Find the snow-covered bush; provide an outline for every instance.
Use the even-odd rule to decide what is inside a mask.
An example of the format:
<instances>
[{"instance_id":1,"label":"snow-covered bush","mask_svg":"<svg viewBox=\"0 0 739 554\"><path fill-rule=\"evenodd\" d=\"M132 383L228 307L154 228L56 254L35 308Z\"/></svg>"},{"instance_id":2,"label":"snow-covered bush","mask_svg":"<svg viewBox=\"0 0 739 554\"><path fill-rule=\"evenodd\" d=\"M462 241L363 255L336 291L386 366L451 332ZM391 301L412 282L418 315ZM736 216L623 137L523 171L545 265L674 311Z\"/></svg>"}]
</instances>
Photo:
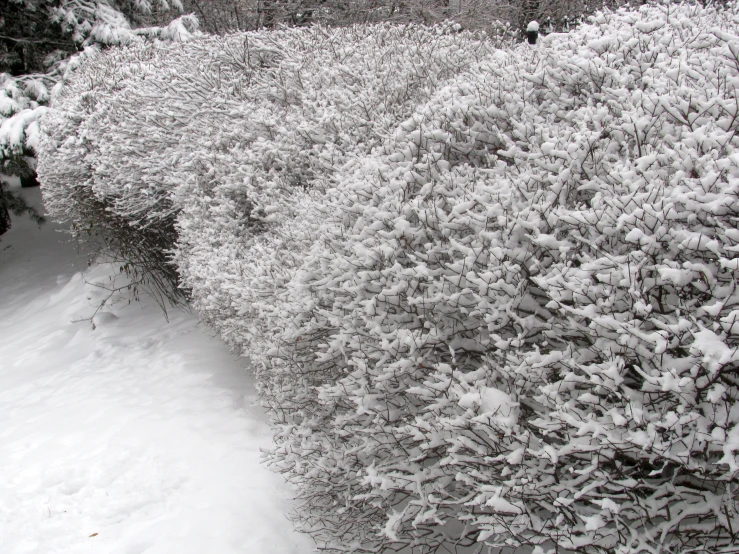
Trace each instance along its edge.
<instances>
[{"instance_id":1,"label":"snow-covered bush","mask_svg":"<svg viewBox=\"0 0 739 554\"><path fill-rule=\"evenodd\" d=\"M177 261L187 287L193 291L193 303L234 345L247 348L253 360L262 362L265 349L286 326L280 295L312 244L321 214L314 207L323 202L324 193L334 187L333 175L350 157L367 154L384 142L392 130L441 84L491 52L491 45L466 34L449 33L443 28L381 25L328 30L319 28L286 33L276 70L263 71L257 81L258 100L240 111L239 116L218 131L222 152L206 149L195 158L212 172L206 184L201 181L196 188L179 188L180 214Z\"/></svg>"},{"instance_id":2,"label":"snow-covered bush","mask_svg":"<svg viewBox=\"0 0 739 554\"><path fill-rule=\"evenodd\" d=\"M446 552L472 545L492 551L610 553L736 552L739 547L737 481L739 469L739 290L739 35L739 11L733 3L727 8L665 5L601 14L572 34L493 55L425 102L380 150L344 166L326 211L323 233L290 287L291 299L282 303L289 326L275 348L272 368L259 374L278 429L271 463L299 485L304 502L299 521L330 552L370 552L411 547L413 552Z\"/></svg>"},{"instance_id":3,"label":"snow-covered bush","mask_svg":"<svg viewBox=\"0 0 739 554\"><path fill-rule=\"evenodd\" d=\"M489 43L451 28L389 27L315 28L195 39L183 45L135 45L82 60L44 119L40 172L52 213L74 218L79 231L102 232L125 261L167 269L170 249L194 304L233 346L257 358L260 383L278 433L271 463L300 486L305 503L298 520L328 550L363 553L408 547L420 552L529 547L535 552L736 552L739 422L736 333L739 157L738 142L739 18L734 4L725 9L665 5L601 15L568 36L550 35L541 45L494 53Z\"/></svg>"},{"instance_id":4,"label":"snow-covered bush","mask_svg":"<svg viewBox=\"0 0 739 554\"><path fill-rule=\"evenodd\" d=\"M93 45L63 64L64 76L51 93L58 108L47 114L43 135L36 141L33 126L25 127L25 145L40 154L37 170L44 185L45 204L53 217L71 222L75 233L98 241L94 252L117 264L137 283L156 295L163 306L166 298L176 303L183 299L183 291L177 290L177 270L170 264L167 249L172 247L174 233L174 217L171 212L158 219L152 213L153 225L148 221L132 225L130 214L118 213L105 196L93 191L93 183L103 183L93 152L98 136L109 129L96 129L94 125L104 125L104 115L96 114L98 97L105 98L122 89L127 76L136 75L142 65L120 63L120 51L115 49L101 51L98 45ZM141 63L169 45L185 43L194 38L191 32L197 22L188 16L173 20L168 26L134 29L125 41ZM79 72L89 79L81 86L76 86L74 78ZM132 130L129 125L119 137L111 138L116 142ZM109 62L95 66L101 59ZM88 74L83 68L92 68Z\"/></svg>"},{"instance_id":5,"label":"snow-covered bush","mask_svg":"<svg viewBox=\"0 0 739 554\"><path fill-rule=\"evenodd\" d=\"M45 120L46 135L39 169L51 213L76 220L79 229L87 229L101 215L109 214L135 228L167 237L157 248L163 257L174 247L183 286L192 292L193 305L235 345L250 344L253 356L258 345L253 341L285 328L275 294L292 275L312 241L310 229L318 223L304 209L332 185L330 177L350 155L364 155L383 143L392 129L444 83L493 51L493 43L445 26L433 27L374 25L335 29L318 27L203 38L178 45L138 45L94 55L84 60L54 101L54 107Z\"/></svg>"}]
</instances>

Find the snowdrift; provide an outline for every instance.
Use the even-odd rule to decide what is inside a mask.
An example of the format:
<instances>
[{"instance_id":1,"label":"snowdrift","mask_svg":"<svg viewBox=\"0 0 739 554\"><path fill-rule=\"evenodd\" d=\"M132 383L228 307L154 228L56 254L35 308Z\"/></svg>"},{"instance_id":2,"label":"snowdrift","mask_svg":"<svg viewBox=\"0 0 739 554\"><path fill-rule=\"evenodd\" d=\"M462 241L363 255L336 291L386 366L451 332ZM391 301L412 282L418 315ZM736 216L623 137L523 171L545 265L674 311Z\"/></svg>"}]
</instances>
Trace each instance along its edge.
<instances>
[{"instance_id":1,"label":"snowdrift","mask_svg":"<svg viewBox=\"0 0 739 554\"><path fill-rule=\"evenodd\" d=\"M256 357L263 398L272 411L277 440L269 462L301 487L303 503L296 522L330 552L376 552L408 546L421 553L468 547L525 548L537 553L736 552L739 523L736 489L739 443L738 312L739 216L739 9L733 4L726 8L666 5L599 14L576 31L543 42L495 51L474 37L418 28L313 29L108 54L81 69L43 121L47 136L39 170L56 215L73 214L78 188L106 203L106 209L143 228L174 217L171 239L182 281L192 292L193 302L232 345ZM70 187L65 171L85 170L85 179Z\"/></svg>"}]
</instances>

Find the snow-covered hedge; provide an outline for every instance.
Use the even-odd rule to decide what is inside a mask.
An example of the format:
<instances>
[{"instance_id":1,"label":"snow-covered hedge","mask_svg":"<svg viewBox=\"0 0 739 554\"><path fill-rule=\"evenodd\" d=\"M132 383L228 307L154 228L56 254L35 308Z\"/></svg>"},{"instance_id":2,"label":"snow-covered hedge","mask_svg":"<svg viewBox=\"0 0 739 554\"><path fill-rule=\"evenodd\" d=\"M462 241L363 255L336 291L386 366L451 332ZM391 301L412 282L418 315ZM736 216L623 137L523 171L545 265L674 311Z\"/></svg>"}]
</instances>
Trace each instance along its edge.
<instances>
[{"instance_id":1,"label":"snow-covered hedge","mask_svg":"<svg viewBox=\"0 0 739 554\"><path fill-rule=\"evenodd\" d=\"M236 346L285 328L273 292L286 282L310 245L310 217L297 217L309 200L331 186L330 177L350 154L367 154L438 87L493 51L493 43L446 26L433 27L377 25L331 29L319 27L235 34L221 38L205 38L178 45L139 45L100 54L84 61L57 98L45 124L47 136L39 169L52 213L77 219L81 228L89 227L89 211L79 213L88 202L103 203L107 212L139 229L156 230L170 238L160 245L160 252L174 248L183 286L192 291L193 304ZM171 224L177 213L177 235Z\"/></svg>"},{"instance_id":2,"label":"snow-covered hedge","mask_svg":"<svg viewBox=\"0 0 739 554\"><path fill-rule=\"evenodd\" d=\"M278 441L269 462L299 485L304 502L296 520L330 552L379 552L386 548L427 553L469 548L602 554L736 552L738 545L739 397L739 307L739 100L739 7L666 5L599 15L569 35L550 35L538 45L494 50L490 43L452 29L380 26L248 33L172 45L134 46L84 59L44 117L39 171L52 213L75 218L81 231L99 223L155 236L153 250L166 262L169 249L195 305L234 347L254 357L264 398L271 411Z\"/></svg>"},{"instance_id":3,"label":"snow-covered hedge","mask_svg":"<svg viewBox=\"0 0 739 554\"><path fill-rule=\"evenodd\" d=\"M661 5L600 15L571 35L550 38L544 45L495 54L434 96L401 125L382 150L345 166L321 237L290 286L293 301L283 303L291 324L274 350L273 368L260 374L279 429L271 462L300 486L304 501L300 522L329 550L366 553L408 546L415 552L438 552L464 545L538 552L637 553L736 552L738 547L739 363L739 134L739 13L735 3L727 9Z\"/></svg>"},{"instance_id":4,"label":"snow-covered hedge","mask_svg":"<svg viewBox=\"0 0 739 554\"><path fill-rule=\"evenodd\" d=\"M351 156L366 155L385 141L395 127L442 84L491 52L492 46L467 34L450 33L444 28L378 25L333 30L316 28L268 36L271 41L264 46L265 54L277 49L277 68L264 70L253 93L256 100L238 109L236 118L216 130L219 152L208 146L196 155L209 173L194 186L178 189L179 204L183 210L178 223L177 263L186 285L192 290L195 306L233 343L248 350L253 360L263 363L265 351L287 324L280 299L285 284L290 280L313 242L321 214L313 207L323 202L324 193L334 187L333 175Z\"/></svg>"}]
</instances>

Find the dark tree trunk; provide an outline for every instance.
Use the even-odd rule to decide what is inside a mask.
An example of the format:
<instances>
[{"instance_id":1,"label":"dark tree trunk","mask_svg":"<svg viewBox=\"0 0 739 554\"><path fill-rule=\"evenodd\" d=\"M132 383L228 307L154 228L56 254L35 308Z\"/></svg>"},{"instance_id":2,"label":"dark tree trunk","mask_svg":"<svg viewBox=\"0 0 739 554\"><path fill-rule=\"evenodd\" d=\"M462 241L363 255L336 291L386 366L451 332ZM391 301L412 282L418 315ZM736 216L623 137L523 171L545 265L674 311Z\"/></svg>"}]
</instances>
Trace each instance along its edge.
<instances>
[{"instance_id":1,"label":"dark tree trunk","mask_svg":"<svg viewBox=\"0 0 739 554\"><path fill-rule=\"evenodd\" d=\"M21 176L20 179L22 188L30 188L40 186L39 182L37 179L37 175L35 171L33 173Z\"/></svg>"},{"instance_id":2,"label":"dark tree trunk","mask_svg":"<svg viewBox=\"0 0 739 554\"><path fill-rule=\"evenodd\" d=\"M3 189L0 185L0 235L2 235L10 229L11 225L11 221L7 203L5 195L5 191Z\"/></svg>"}]
</instances>

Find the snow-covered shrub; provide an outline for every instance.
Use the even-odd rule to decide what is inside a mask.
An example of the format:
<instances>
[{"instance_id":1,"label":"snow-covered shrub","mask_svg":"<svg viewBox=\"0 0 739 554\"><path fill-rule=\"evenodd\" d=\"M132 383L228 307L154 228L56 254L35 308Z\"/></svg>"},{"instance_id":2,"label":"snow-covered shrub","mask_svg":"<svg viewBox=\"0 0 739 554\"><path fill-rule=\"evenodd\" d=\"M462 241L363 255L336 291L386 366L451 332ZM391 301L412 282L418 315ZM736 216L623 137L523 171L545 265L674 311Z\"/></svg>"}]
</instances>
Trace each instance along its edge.
<instances>
[{"instance_id":1,"label":"snow-covered shrub","mask_svg":"<svg viewBox=\"0 0 739 554\"><path fill-rule=\"evenodd\" d=\"M290 287L292 298L282 304L291 327L280 337L271 369L259 373L278 428L271 463L299 485L304 502L299 521L330 552L370 552L411 547L413 552L449 552L472 545L494 552L663 553L730 553L739 549L737 479L739 468L739 229L739 11L735 3L726 9L668 5L602 14L570 35L496 54L436 94L401 125L383 149L343 167L322 235Z\"/></svg>"},{"instance_id":2,"label":"snow-covered shrub","mask_svg":"<svg viewBox=\"0 0 739 554\"><path fill-rule=\"evenodd\" d=\"M227 125L213 131L218 150L209 145L194 157L210 173L194 187L180 187L178 195L182 212L178 224L177 260L184 282L193 294L194 306L236 346L247 349L253 360L262 362L265 349L286 326L280 298L285 283L289 281L313 242L321 214L314 207L334 185L333 174L352 156L364 155L381 145L395 126L410 115L417 104L429 97L438 86L492 51L490 45L466 33L447 32L443 27L431 28L381 25L338 29L314 29L289 32L270 40L281 47L275 68L262 71L256 79L255 101L239 109Z\"/></svg>"},{"instance_id":3,"label":"snow-covered shrub","mask_svg":"<svg viewBox=\"0 0 739 554\"><path fill-rule=\"evenodd\" d=\"M389 132L437 88L492 51L493 44L448 26L432 27L376 25L335 29L318 27L203 38L178 45L136 45L92 56L83 62L54 100L54 108L45 119L46 140L39 170L51 212L71 218L84 230L101 214L111 214L135 228L161 231L167 238L158 247L163 256L174 247L183 286L192 292L193 305L236 346L268 336L285 327L275 295L290 278L311 243L311 230L319 220L305 209L332 184L330 177L350 155L364 155L383 143ZM104 208L83 213L90 201Z\"/></svg>"},{"instance_id":4,"label":"snow-covered shrub","mask_svg":"<svg viewBox=\"0 0 739 554\"><path fill-rule=\"evenodd\" d=\"M99 149L107 146L124 148L134 142L128 153L135 158L139 129L126 123L126 117L112 118L109 114L131 114L131 105L121 110L121 98L130 92L132 80L147 76L143 69L160 51L168 49L168 43L142 41L132 44L126 51L126 62L121 61L122 51L115 49L103 52L91 48L73 60L63 86L57 87L53 100L55 108L47 111L37 149L39 154L38 175L43 187L45 206L52 217L70 222L75 234L97 243L92 251L118 264L131 280L152 292L161 299L168 298L175 303L182 300L183 292L177 288L178 278L168 253L175 241L174 214L164 196L154 197L156 189L131 168L129 178L141 189L140 196L150 195L152 206L163 206L150 214L121 208L121 198L127 192L124 188L116 194L108 194L110 182L106 181L105 158L99 155ZM147 115L146 106L140 105Z\"/></svg>"}]
</instances>

